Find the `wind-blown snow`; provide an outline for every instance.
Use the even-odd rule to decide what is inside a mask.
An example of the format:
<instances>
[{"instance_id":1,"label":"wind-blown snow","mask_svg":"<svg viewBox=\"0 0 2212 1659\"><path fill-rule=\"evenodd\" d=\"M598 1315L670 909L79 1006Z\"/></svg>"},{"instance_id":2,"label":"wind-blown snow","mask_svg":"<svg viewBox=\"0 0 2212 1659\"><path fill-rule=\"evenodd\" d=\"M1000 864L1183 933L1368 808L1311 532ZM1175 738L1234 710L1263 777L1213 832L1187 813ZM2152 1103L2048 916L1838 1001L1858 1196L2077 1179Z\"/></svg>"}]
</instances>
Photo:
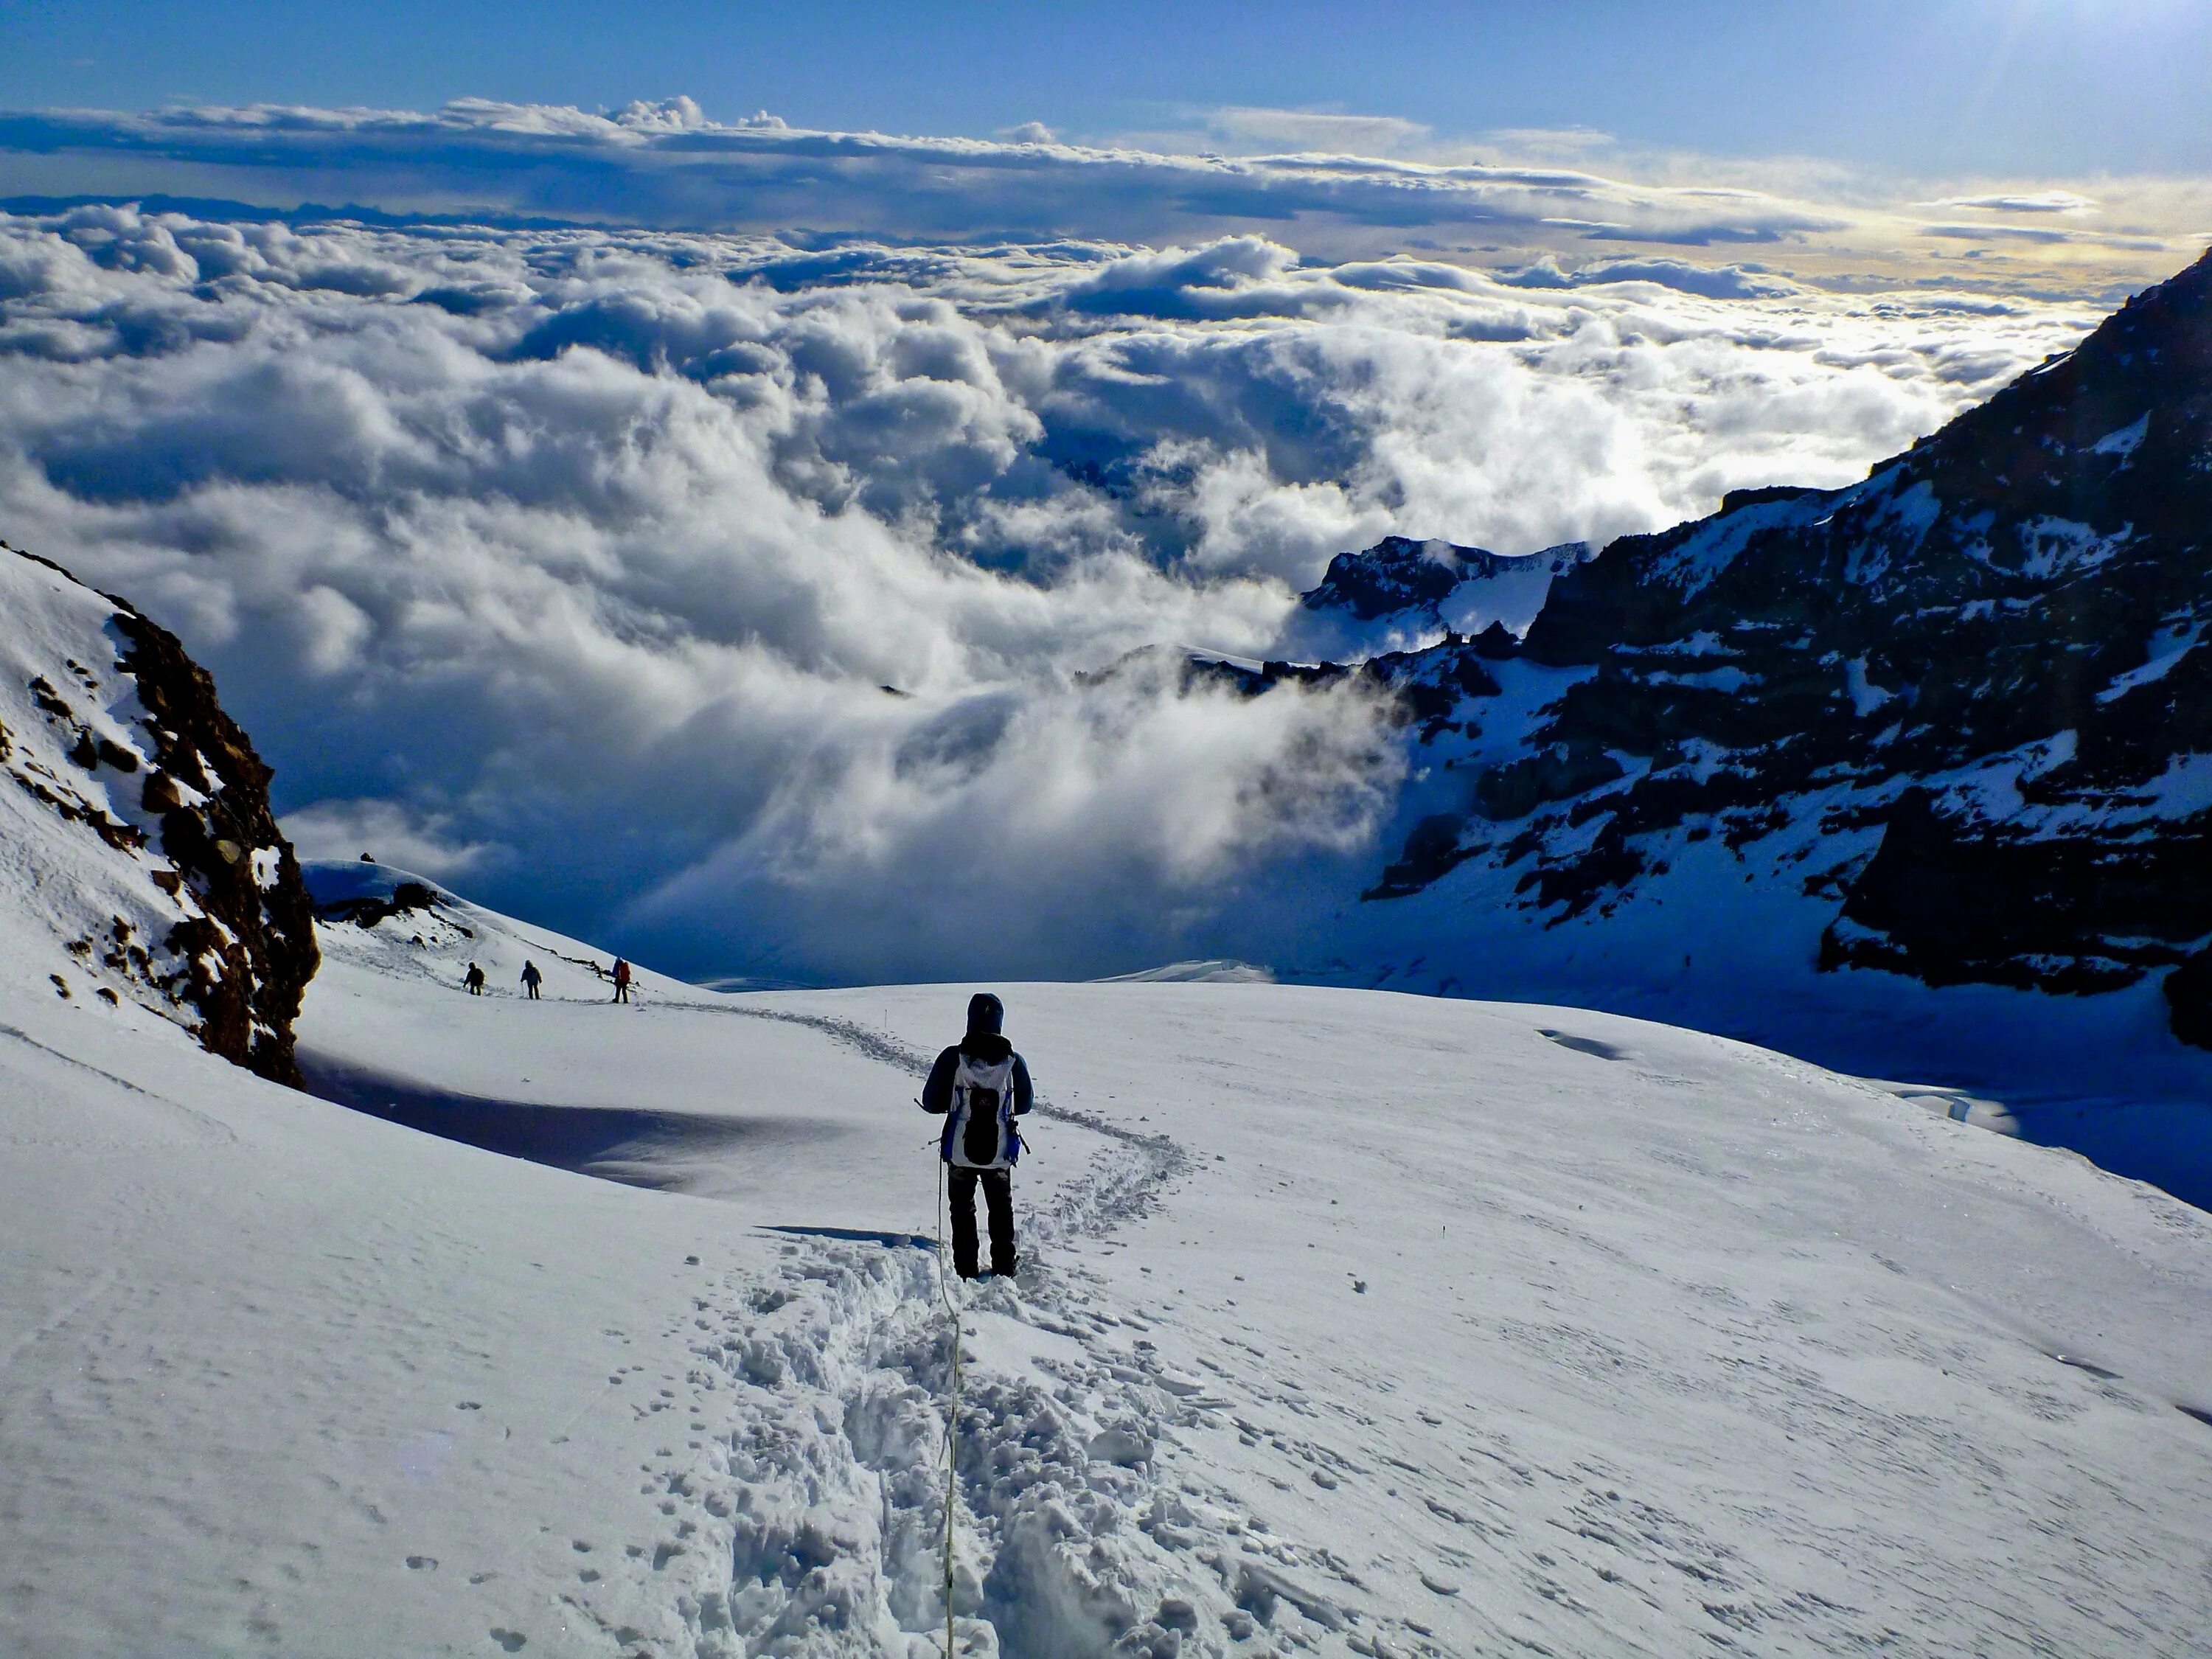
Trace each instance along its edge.
<instances>
[{"instance_id":1,"label":"wind-blown snow","mask_svg":"<svg viewBox=\"0 0 2212 1659\"><path fill-rule=\"evenodd\" d=\"M957 1604L963 1654L1679 1652L1715 1642L1750 1650L2186 1654L2207 1625L2212 1454L2200 1336L2212 1304L2212 1223L2162 1194L1952 1118L1959 1100L1862 1084L1727 1041L1595 1013L1247 983L1001 986L1044 1102L1018 1183L1030 1270L964 1293ZM282 1091L117 1015L0 986L0 1369L1 1648L26 1654L155 1651L930 1654L939 1651L945 1325L933 1275L934 1180L916 1073L958 1020L964 986L722 998L647 975L637 1006L609 1006L579 945L450 899L363 927L331 924L301 1036L309 1069L374 1103L536 1134L539 1156L676 1189L641 1191L454 1145ZM524 1001L512 981L526 953L547 970L549 1000ZM471 954L495 970L482 1000L454 984Z\"/></svg>"},{"instance_id":2,"label":"wind-blown snow","mask_svg":"<svg viewBox=\"0 0 2212 1659\"><path fill-rule=\"evenodd\" d=\"M620 939L684 969L808 976L945 974L975 964L974 906L1015 875L1035 898L993 923L993 968L1097 974L1234 947L1190 937L1259 870L1363 845L1395 763L1358 695L1280 689L1249 702L1160 673L1097 672L1156 643L1265 658L1329 557L1396 532L1516 553L1675 522L1747 484L1844 482L2081 332L2081 307L1928 295L1692 294L1639 278L1536 289L1420 258L1315 263L1250 235L1158 251L1092 241L926 247L638 232L308 229L90 207L0 223L0 530L134 599L183 635L274 763L288 822L311 854L378 855L457 875L513 908ZM592 143L663 145L659 126L588 123Z\"/></svg>"}]
</instances>

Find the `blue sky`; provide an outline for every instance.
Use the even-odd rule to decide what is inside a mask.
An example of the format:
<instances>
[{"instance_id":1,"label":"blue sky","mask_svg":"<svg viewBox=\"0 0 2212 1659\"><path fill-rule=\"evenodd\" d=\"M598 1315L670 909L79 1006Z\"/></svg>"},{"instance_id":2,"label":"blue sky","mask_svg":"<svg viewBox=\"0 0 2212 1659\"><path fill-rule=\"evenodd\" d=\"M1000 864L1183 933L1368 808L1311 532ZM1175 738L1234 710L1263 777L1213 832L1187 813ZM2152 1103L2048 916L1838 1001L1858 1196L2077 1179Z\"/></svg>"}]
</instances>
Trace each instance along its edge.
<instances>
[{"instance_id":1,"label":"blue sky","mask_svg":"<svg viewBox=\"0 0 2212 1659\"><path fill-rule=\"evenodd\" d=\"M1816 3L1316 4L1195 5L1127 0L1108 5L888 5L819 0L806 5L382 3L15 0L0 25L10 106L144 109L179 101L429 108L461 95L603 107L684 93L722 120L764 108L801 127L980 137L1030 120L1078 139L1190 127L1218 106L1258 106L1399 117L1448 140L1511 128L1595 127L1634 144L1740 157L1801 155L1916 173L2198 172L2212 161L2212 8L2171 0L1825 0Z\"/></svg>"}]
</instances>

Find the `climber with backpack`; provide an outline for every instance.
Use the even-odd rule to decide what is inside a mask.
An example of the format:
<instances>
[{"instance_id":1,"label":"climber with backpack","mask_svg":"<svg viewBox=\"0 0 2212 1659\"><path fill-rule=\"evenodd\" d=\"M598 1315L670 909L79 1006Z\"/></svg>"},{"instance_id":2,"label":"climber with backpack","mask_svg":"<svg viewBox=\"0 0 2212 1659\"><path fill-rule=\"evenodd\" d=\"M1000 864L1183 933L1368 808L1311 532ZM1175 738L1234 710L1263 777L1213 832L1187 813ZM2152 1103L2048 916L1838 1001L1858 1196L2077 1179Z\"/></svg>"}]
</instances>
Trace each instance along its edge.
<instances>
[{"instance_id":1,"label":"climber with backpack","mask_svg":"<svg viewBox=\"0 0 2212 1659\"><path fill-rule=\"evenodd\" d=\"M1014 1121L1032 1108L1032 1085L1025 1062L1002 1034L1004 1007L997 996L983 992L969 1000L965 1036L938 1055L919 1101L923 1110L947 1117L939 1150L948 1175L955 1268L963 1279L979 1277L979 1250L973 1195L979 1182L984 1190L992 1249L991 1273L1011 1277L1018 1267L1010 1176L1023 1145Z\"/></svg>"}]
</instances>

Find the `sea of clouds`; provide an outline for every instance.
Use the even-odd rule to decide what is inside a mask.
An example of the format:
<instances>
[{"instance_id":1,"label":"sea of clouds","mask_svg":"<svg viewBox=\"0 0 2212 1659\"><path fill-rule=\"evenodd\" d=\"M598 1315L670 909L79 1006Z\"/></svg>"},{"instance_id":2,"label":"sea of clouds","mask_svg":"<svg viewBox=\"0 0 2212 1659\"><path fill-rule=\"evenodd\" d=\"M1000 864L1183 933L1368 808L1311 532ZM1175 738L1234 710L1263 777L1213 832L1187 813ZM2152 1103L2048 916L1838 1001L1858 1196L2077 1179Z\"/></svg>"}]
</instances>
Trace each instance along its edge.
<instances>
[{"instance_id":1,"label":"sea of clouds","mask_svg":"<svg viewBox=\"0 0 2212 1659\"><path fill-rule=\"evenodd\" d=\"M1181 671L1184 647L1264 656L1331 556L1401 532L1516 553L1655 527L1711 510L1725 489L1771 483L1842 483L2078 336L2095 318L2084 306L1916 292L1838 297L1756 269L1654 256L1566 270L1542 262L1494 275L1409 258L1317 262L1256 235L1159 250L1068 239L931 246L824 237L238 222L94 205L0 221L0 534L132 599L183 635L278 771L278 806L305 852L410 865L501 906L682 971L812 978L1100 973L1235 950L1239 914L1290 871L1370 872L1409 756L1371 697L1288 685L1249 698Z\"/></svg>"}]
</instances>

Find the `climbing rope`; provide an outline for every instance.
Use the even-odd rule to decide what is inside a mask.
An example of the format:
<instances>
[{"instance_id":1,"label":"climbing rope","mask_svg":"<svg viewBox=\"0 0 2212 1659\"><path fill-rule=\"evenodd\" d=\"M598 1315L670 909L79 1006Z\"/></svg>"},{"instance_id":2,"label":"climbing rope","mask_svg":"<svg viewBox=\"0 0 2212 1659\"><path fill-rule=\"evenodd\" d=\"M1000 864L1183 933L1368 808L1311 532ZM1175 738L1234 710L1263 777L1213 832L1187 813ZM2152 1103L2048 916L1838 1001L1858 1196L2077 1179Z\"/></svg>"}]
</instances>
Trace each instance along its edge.
<instances>
[{"instance_id":1,"label":"climbing rope","mask_svg":"<svg viewBox=\"0 0 2212 1659\"><path fill-rule=\"evenodd\" d=\"M939 1222L937 1263L939 1295L949 1318L951 1341L951 1399L945 1429L945 1500L944 1553L944 1578L945 1615L945 1659L955 1659L954 1608L954 1529L957 1494L956 1474L956 1440L962 1393L960 1347L962 1336L959 1312L945 1267L945 1224L948 1209L946 1165L939 1159Z\"/></svg>"}]
</instances>

